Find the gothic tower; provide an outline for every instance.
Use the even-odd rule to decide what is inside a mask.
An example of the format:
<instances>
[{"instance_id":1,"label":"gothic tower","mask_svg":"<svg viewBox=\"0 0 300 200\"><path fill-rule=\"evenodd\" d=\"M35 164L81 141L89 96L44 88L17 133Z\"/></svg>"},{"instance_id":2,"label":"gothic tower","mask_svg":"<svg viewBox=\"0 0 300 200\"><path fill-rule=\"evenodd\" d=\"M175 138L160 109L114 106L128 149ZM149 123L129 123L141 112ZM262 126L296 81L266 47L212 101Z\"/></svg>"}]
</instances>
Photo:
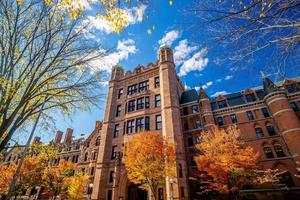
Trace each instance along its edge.
<instances>
[{"instance_id":1,"label":"gothic tower","mask_svg":"<svg viewBox=\"0 0 300 200\"><path fill-rule=\"evenodd\" d=\"M161 47L159 51L159 74L161 81L161 85L160 89L161 99L162 128L162 133L164 137L166 137L169 142L176 144L176 175L172 179L168 178L166 181L166 193L167 199L188 199L187 179L186 175L181 175L187 171L186 169L188 167L186 166L182 127L181 126L179 100L181 92L180 86L179 79L176 73L176 70L173 58L173 54L172 50L168 47Z\"/></svg>"},{"instance_id":2,"label":"gothic tower","mask_svg":"<svg viewBox=\"0 0 300 200\"><path fill-rule=\"evenodd\" d=\"M212 111L212 110L209 98L205 92L202 86L200 87L199 102L200 105L199 105L201 113L201 115L203 123L203 127L206 128L207 128L215 124L214 117Z\"/></svg>"}]
</instances>

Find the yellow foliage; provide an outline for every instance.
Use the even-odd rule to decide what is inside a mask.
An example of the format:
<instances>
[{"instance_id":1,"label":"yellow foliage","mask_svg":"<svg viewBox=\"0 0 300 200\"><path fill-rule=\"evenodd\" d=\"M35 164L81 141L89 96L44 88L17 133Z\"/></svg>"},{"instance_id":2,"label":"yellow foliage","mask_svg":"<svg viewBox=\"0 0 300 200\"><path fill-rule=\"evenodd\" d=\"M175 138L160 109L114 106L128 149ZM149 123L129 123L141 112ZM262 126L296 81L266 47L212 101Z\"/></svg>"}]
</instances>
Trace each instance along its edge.
<instances>
[{"instance_id":1,"label":"yellow foliage","mask_svg":"<svg viewBox=\"0 0 300 200\"><path fill-rule=\"evenodd\" d=\"M167 143L161 135L160 133L152 132L145 132L130 136L128 143L125 144L125 150L124 163L127 170L127 175L130 181L136 184L140 184L141 188L145 189L150 187L152 190L159 185L164 183L166 177L173 177L175 170L175 150L174 145ZM126 146L131 147L126 149Z\"/></svg>"},{"instance_id":2,"label":"yellow foliage","mask_svg":"<svg viewBox=\"0 0 300 200\"><path fill-rule=\"evenodd\" d=\"M72 176L69 182L68 193L69 200L79 200L84 199L84 195L86 190L86 188L88 181L89 176L82 174L78 174L73 177Z\"/></svg>"}]
</instances>

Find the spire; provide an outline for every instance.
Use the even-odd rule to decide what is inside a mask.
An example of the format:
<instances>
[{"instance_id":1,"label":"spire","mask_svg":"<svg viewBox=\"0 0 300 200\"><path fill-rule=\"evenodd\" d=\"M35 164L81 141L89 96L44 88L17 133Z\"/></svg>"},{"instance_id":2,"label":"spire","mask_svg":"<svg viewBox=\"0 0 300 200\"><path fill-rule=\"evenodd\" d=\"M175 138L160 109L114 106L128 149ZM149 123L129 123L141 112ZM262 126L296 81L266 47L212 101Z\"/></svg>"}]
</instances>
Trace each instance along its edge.
<instances>
[{"instance_id":1,"label":"spire","mask_svg":"<svg viewBox=\"0 0 300 200\"><path fill-rule=\"evenodd\" d=\"M201 84L199 94L199 99L202 99L209 98L202 86Z\"/></svg>"},{"instance_id":2,"label":"spire","mask_svg":"<svg viewBox=\"0 0 300 200\"><path fill-rule=\"evenodd\" d=\"M262 71L260 72L263 80L263 88L265 93L268 94L279 90L279 88L265 75Z\"/></svg>"}]
</instances>

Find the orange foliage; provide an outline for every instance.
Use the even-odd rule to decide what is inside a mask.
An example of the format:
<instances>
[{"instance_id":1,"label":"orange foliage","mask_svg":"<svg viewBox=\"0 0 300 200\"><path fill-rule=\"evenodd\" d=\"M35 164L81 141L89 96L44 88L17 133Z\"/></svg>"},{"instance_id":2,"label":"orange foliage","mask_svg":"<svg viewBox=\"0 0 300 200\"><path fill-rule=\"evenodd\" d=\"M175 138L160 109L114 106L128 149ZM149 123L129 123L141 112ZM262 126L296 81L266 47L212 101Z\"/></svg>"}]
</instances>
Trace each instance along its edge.
<instances>
[{"instance_id":1,"label":"orange foliage","mask_svg":"<svg viewBox=\"0 0 300 200\"><path fill-rule=\"evenodd\" d=\"M235 192L245 185L253 183L257 177L257 171L259 168L258 163L259 155L253 151L252 147L247 147L240 139L239 141L240 132L235 126L231 126L226 129L222 129L215 127L205 132L201 133L203 139L201 143L196 146L203 154L196 157L197 166L199 171L203 172L210 177L211 182L209 186L209 190L216 190L220 192Z\"/></svg>"},{"instance_id":2,"label":"orange foliage","mask_svg":"<svg viewBox=\"0 0 300 200\"><path fill-rule=\"evenodd\" d=\"M9 187L9 183L10 183L12 179L16 169L16 165L14 164L8 166L2 165L0 165L0 175L1 173L0 180L0 195L5 194L7 192L8 192Z\"/></svg>"},{"instance_id":3,"label":"orange foliage","mask_svg":"<svg viewBox=\"0 0 300 200\"><path fill-rule=\"evenodd\" d=\"M168 144L164 139L160 133L154 132L146 132L144 133L140 133L129 137L129 141L125 145L125 150L124 163L127 170L127 174L130 181L136 184L139 184L141 188L145 189L150 188L153 193L154 197L155 197L157 187L164 184L166 177L173 177L175 170L175 150L174 145Z\"/></svg>"},{"instance_id":4,"label":"orange foliage","mask_svg":"<svg viewBox=\"0 0 300 200\"><path fill-rule=\"evenodd\" d=\"M66 193L71 180L70 177L73 176L75 166L73 163L63 160L61 160L58 166L52 167L47 167L44 171L43 178L42 176L44 186L51 192L55 198L58 194L65 195Z\"/></svg>"}]
</instances>

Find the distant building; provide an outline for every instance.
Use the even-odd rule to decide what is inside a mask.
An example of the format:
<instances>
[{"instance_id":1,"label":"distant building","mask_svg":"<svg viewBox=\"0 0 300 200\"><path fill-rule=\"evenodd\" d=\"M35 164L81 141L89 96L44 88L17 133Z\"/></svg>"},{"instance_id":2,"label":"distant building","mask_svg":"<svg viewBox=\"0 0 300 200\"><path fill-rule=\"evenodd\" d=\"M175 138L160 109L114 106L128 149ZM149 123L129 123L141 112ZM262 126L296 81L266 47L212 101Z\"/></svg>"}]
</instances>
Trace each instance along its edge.
<instances>
[{"instance_id":1,"label":"distant building","mask_svg":"<svg viewBox=\"0 0 300 200\"><path fill-rule=\"evenodd\" d=\"M96 121L94 130L92 132L86 139L82 137L77 139L73 139L73 129L67 128L63 141L62 142L63 135L63 131L57 131L54 138L50 143L52 145L56 147L58 151L56 158L51 165L54 166L58 165L59 161L63 159L72 162L76 164L76 169L74 173L81 172L85 174L89 175L89 182L86 189L86 193L91 193L93 190L88 190L88 186L94 182L94 177L97 157L101 140L102 121ZM18 164L20 157L20 153L24 147L18 148L12 148L6 152L5 156L1 163L7 165L13 163ZM32 190L27 191L23 195L29 197L36 198L44 193L43 188L37 187L39 188L32 188ZM40 137L35 137L33 142L40 142Z\"/></svg>"},{"instance_id":2,"label":"distant building","mask_svg":"<svg viewBox=\"0 0 300 200\"><path fill-rule=\"evenodd\" d=\"M195 154L195 144L202 141L199 132L203 129L216 124L221 127L225 127L231 124L236 124L241 130L242 138L256 151L262 155L261 165L267 168L276 168L288 171L280 181L289 187L289 192L284 192L287 188L267 189L252 189L252 194L244 193L246 199L268 199L270 194L280 199L290 198L282 195L295 195L300 185L300 181L295 178L296 170L295 161L299 160L300 146L300 129L299 112L300 90L299 79L288 80L275 84L267 77L263 77L263 87L248 89L243 91L214 98L209 98L202 87L198 93L195 89L185 90L176 73L172 49L163 46L159 51L159 58L155 64L151 63L146 67L138 65L134 71L124 72L123 68L119 66L113 68L110 81L106 107L102 130L102 141L100 145L95 175L92 199L105 200L136 200L151 199L150 192L140 190L137 185L130 182L127 177L125 168L122 162L124 146L128 137L141 131L158 131L170 141L177 144L176 155L176 175L172 179L166 180L165 184L159 188L157 194L159 200L179 199L200 199L198 194L200 189L191 177L196 169L194 158ZM260 192L267 194L264 198Z\"/></svg>"}]
</instances>

